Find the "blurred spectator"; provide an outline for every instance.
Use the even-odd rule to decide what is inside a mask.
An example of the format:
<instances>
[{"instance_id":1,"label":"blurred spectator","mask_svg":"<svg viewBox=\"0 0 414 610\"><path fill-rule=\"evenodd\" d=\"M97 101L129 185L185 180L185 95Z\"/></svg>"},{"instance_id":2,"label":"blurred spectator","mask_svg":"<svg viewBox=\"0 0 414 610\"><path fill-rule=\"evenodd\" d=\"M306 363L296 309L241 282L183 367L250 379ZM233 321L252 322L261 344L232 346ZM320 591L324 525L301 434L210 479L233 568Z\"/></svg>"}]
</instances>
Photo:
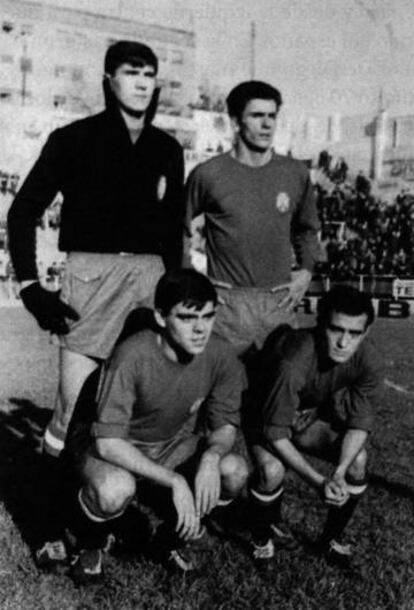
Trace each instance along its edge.
<instances>
[{"instance_id":1,"label":"blurred spectator","mask_svg":"<svg viewBox=\"0 0 414 610\"><path fill-rule=\"evenodd\" d=\"M361 172L357 175L354 185L348 177L348 166L341 157L331 169L331 159L325 150L319 155L318 166L323 168L333 184L329 193L324 186L317 185L318 195L318 208L321 225L321 240L325 253L324 260L318 266L317 271L328 274L333 280L346 280L359 275L392 275L400 278L414 276L414 196L405 191L401 192L390 205L371 195L371 183Z\"/></svg>"}]
</instances>

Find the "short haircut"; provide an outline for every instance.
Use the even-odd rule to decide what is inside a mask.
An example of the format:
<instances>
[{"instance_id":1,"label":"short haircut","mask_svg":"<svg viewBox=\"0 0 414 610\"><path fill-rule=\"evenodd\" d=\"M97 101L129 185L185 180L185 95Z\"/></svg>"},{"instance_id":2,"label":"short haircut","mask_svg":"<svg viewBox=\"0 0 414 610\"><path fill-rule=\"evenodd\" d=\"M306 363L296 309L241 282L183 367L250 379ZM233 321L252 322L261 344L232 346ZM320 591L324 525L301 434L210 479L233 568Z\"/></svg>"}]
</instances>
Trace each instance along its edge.
<instances>
[{"instance_id":1,"label":"short haircut","mask_svg":"<svg viewBox=\"0 0 414 610\"><path fill-rule=\"evenodd\" d=\"M359 316L366 313L367 318L366 329L373 323L375 316L374 310L371 298L366 294L348 285L336 285L328 292L322 296L318 303L317 314L317 325L320 327L326 327L330 324L333 312L340 313L350 316Z\"/></svg>"},{"instance_id":2,"label":"short haircut","mask_svg":"<svg viewBox=\"0 0 414 610\"><path fill-rule=\"evenodd\" d=\"M240 119L245 108L249 101L256 99L273 100L276 104L276 110L278 111L282 104L282 97L280 92L272 86L262 81L250 80L241 83L231 90L226 100L229 116L238 119Z\"/></svg>"},{"instance_id":3,"label":"short haircut","mask_svg":"<svg viewBox=\"0 0 414 610\"><path fill-rule=\"evenodd\" d=\"M140 67L148 65L154 68L155 74L158 72L158 60L155 54L150 47L140 42L125 40L120 40L109 47L105 55L104 68L105 73L113 75L118 67L125 63Z\"/></svg>"},{"instance_id":4,"label":"short haircut","mask_svg":"<svg viewBox=\"0 0 414 610\"><path fill-rule=\"evenodd\" d=\"M211 281L204 275L192 269L176 269L165 273L160 279L156 287L154 303L156 309L160 311L163 315L168 315L174 306L180 303L188 307L194 308L198 310L202 309L208 302L212 302L215 307L217 303L217 293Z\"/></svg>"}]
</instances>

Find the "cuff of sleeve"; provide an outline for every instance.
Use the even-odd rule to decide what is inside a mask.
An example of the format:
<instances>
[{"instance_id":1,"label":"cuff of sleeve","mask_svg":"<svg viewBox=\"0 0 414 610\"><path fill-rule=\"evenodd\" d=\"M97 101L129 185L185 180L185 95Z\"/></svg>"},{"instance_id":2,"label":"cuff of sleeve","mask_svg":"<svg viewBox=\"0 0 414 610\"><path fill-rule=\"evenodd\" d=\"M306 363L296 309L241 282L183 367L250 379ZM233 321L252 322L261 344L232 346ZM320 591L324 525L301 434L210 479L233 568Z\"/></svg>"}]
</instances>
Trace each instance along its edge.
<instances>
[{"instance_id":1,"label":"cuff of sleeve","mask_svg":"<svg viewBox=\"0 0 414 610\"><path fill-rule=\"evenodd\" d=\"M110 424L102 423L98 423L96 422L92 424L91 433L93 437L100 438L118 438L127 439L129 436L129 427L117 424L109 423Z\"/></svg>"},{"instance_id":2,"label":"cuff of sleeve","mask_svg":"<svg viewBox=\"0 0 414 610\"><path fill-rule=\"evenodd\" d=\"M269 425L264 427L264 434L267 439L271 441L287 438L290 439L292 436L291 428L288 426L281 426Z\"/></svg>"},{"instance_id":3,"label":"cuff of sleeve","mask_svg":"<svg viewBox=\"0 0 414 610\"><path fill-rule=\"evenodd\" d=\"M301 268L305 269L311 273L312 274L313 273L316 262L316 260L311 257L304 257L302 261Z\"/></svg>"},{"instance_id":4,"label":"cuff of sleeve","mask_svg":"<svg viewBox=\"0 0 414 610\"><path fill-rule=\"evenodd\" d=\"M371 432L373 425L373 420L370 418L352 418L347 421L347 427L349 428L362 430L367 432Z\"/></svg>"},{"instance_id":5,"label":"cuff of sleeve","mask_svg":"<svg viewBox=\"0 0 414 610\"><path fill-rule=\"evenodd\" d=\"M234 416L236 417L229 417L225 419L221 418L222 419L213 419L209 420L208 424L208 428L212 430L216 430L224 426L229 425L230 425L236 428L240 428L241 423L240 421L240 417L238 416Z\"/></svg>"}]
</instances>

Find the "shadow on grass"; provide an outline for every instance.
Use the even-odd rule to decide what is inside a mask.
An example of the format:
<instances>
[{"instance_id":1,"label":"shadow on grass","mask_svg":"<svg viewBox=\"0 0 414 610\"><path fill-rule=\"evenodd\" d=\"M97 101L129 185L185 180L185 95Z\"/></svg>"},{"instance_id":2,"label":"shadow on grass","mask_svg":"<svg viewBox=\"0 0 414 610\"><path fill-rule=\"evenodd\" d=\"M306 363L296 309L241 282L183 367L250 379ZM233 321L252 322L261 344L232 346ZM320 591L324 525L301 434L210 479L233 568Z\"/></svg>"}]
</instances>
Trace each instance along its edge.
<instances>
[{"instance_id":1,"label":"shadow on grass","mask_svg":"<svg viewBox=\"0 0 414 610\"><path fill-rule=\"evenodd\" d=\"M402 483L388 480L384 476L372 473L369 477L369 482L372 487L380 488L383 489L392 495L411 500L414 505L414 488Z\"/></svg>"},{"instance_id":2,"label":"shadow on grass","mask_svg":"<svg viewBox=\"0 0 414 610\"><path fill-rule=\"evenodd\" d=\"M50 418L50 411L39 407L29 400L13 397L8 400L12 407L6 412L0 412L0 497L26 542L31 545L34 539L36 530L36 516L39 511L39 490L40 454L41 440L45 426Z\"/></svg>"},{"instance_id":3,"label":"shadow on grass","mask_svg":"<svg viewBox=\"0 0 414 610\"><path fill-rule=\"evenodd\" d=\"M0 412L0 499L19 530L23 539L32 550L38 545L44 521L43 513L51 499L46 497L44 481L42 479L42 459L41 450L43 433L50 419L51 411L39 407L29 400L13 397L9 401L10 406L7 412ZM146 552L145 544L148 539L150 529L147 517L135 507L131 507L122 520L117 520L116 529L117 538L122 542L121 554L128 553L140 547ZM67 459L63 469L59 492L70 507L80 481L75 466L71 459ZM89 418L93 409L89 405ZM79 414L75 421L79 423Z\"/></svg>"}]
</instances>

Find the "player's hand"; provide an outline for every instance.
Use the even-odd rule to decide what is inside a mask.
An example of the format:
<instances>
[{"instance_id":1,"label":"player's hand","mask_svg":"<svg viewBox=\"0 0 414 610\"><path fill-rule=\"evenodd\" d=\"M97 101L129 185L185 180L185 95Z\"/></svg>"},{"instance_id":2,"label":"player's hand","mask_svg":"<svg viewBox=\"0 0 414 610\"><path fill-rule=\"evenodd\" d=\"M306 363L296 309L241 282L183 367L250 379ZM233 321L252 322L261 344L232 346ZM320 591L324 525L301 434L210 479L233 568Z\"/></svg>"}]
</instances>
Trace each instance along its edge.
<instances>
[{"instance_id":1,"label":"player's hand","mask_svg":"<svg viewBox=\"0 0 414 610\"><path fill-rule=\"evenodd\" d=\"M172 490L173 501L177 514L177 521L176 530L179 536L186 540L196 536L200 527L200 521L196 513L193 495L184 477L176 474L173 479Z\"/></svg>"},{"instance_id":2,"label":"player's hand","mask_svg":"<svg viewBox=\"0 0 414 610\"><path fill-rule=\"evenodd\" d=\"M199 468L195 480L196 511L200 518L209 513L217 504L219 500L221 488L221 480L219 468L220 457L216 454L212 455L206 454L201 460Z\"/></svg>"},{"instance_id":3,"label":"player's hand","mask_svg":"<svg viewBox=\"0 0 414 610\"><path fill-rule=\"evenodd\" d=\"M292 311L300 303L306 292L310 284L312 277L311 272L306 269L302 269L292 273L292 281L286 284L271 289L271 292L275 292L287 289L288 293L285 298L282 299L278 306L280 309L284 309L287 311Z\"/></svg>"},{"instance_id":4,"label":"player's hand","mask_svg":"<svg viewBox=\"0 0 414 610\"><path fill-rule=\"evenodd\" d=\"M333 477L325 480L322 490L322 496L326 504L338 507L341 507L347 501L349 497L349 493L347 490L345 481L345 486L342 485L342 482L338 481Z\"/></svg>"},{"instance_id":5,"label":"player's hand","mask_svg":"<svg viewBox=\"0 0 414 610\"><path fill-rule=\"evenodd\" d=\"M64 302L60 300L60 291L55 292L49 291L43 288L38 281L36 281L22 289L20 293L21 298L25 307L36 319L39 325L43 330L47 330L54 334L65 334L69 332L69 328L66 319L79 320L79 315L75 310Z\"/></svg>"}]
</instances>

